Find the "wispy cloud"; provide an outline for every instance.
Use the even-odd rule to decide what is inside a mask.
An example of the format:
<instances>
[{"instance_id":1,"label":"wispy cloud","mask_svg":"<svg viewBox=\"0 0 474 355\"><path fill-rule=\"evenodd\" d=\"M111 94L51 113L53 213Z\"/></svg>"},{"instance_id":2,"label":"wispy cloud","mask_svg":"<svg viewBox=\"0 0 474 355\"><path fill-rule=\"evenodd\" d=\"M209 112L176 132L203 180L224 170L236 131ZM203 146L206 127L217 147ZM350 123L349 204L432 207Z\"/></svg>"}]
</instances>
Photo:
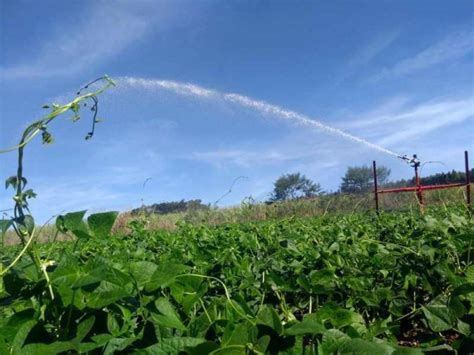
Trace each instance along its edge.
<instances>
[{"instance_id":1,"label":"wispy cloud","mask_svg":"<svg viewBox=\"0 0 474 355\"><path fill-rule=\"evenodd\" d=\"M145 11L144 6L131 6L137 3L119 2L101 2L95 3L77 25L63 28L48 38L41 44L36 58L19 58L19 64L0 68L0 78L9 79L31 77L50 77L76 73L91 65L96 65L117 54L152 30L156 30L160 16L156 16L156 11ZM139 3L143 5L148 3Z\"/></svg>"},{"instance_id":2,"label":"wispy cloud","mask_svg":"<svg viewBox=\"0 0 474 355\"><path fill-rule=\"evenodd\" d=\"M399 143L405 142L410 138L422 136L439 129L445 127L458 123L470 120L474 117L474 97L463 97L465 98L445 99L442 98L420 103L414 103L406 98L402 99L390 100L383 105L365 114L358 115L361 118L345 124L345 127L362 132L367 136L368 135L378 143L384 146L393 146Z\"/></svg>"},{"instance_id":3,"label":"wispy cloud","mask_svg":"<svg viewBox=\"0 0 474 355\"><path fill-rule=\"evenodd\" d=\"M242 167L249 167L257 165L264 165L296 159L301 157L295 156L291 156L275 150L260 152L254 150L236 149L225 149L219 150L193 153L192 158L194 160L202 161L217 165L226 164L233 164Z\"/></svg>"},{"instance_id":4,"label":"wispy cloud","mask_svg":"<svg viewBox=\"0 0 474 355\"><path fill-rule=\"evenodd\" d=\"M410 57L404 59L389 68L386 68L370 79L373 81L377 81L395 76L405 75L437 65L461 58L470 53L474 50L474 42L472 29L462 29L448 35L437 42Z\"/></svg>"},{"instance_id":5,"label":"wispy cloud","mask_svg":"<svg viewBox=\"0 0 474 355\"><path fill-rule=\"evenodd\" d=\"M320 160L322 156L327 156L331 149L320 144L316 145L307 141L301 137L293 136L279 142L271 144L271 148L266 147L261 144L246 144L242 146L223 149L218 149L201 152L195 152L191 154L190 159L204 162L217 166L225 166L234 165L241 168L250 168L258 166L276 166L280 164L287 165L296 164L307 161L313 162L316 158ZM326 166L326 162L322 163Z\"/></svg>"},{"instance_id":6,"label":"wispy cloud","mask_svg":"<svg viewBox=\"0 0 474 355\"><path fill-rule=\"evenodd\" d=\"M359 49L348 59L347 64L342 67L339 74L334 81L334 86L338 86L355 75L360 72L360 70L368 66L376 57L387 49L400 35L400 30L390 30L378 35Z\"/></svg>"},{"instance_id":7,"label":"wispy cloud","mask_svg":"<svg viewBox=\"0 0 474 355\"><path fill-rule=\"evenodd\" d=\"M392 30L381 34L374 38L374 40L367 44L354 54L354 55L349 61L349 67L356 67L370 63L373 59L387 48L399 37L400 31L398 30Z\"/></svg>"}]
</instances>

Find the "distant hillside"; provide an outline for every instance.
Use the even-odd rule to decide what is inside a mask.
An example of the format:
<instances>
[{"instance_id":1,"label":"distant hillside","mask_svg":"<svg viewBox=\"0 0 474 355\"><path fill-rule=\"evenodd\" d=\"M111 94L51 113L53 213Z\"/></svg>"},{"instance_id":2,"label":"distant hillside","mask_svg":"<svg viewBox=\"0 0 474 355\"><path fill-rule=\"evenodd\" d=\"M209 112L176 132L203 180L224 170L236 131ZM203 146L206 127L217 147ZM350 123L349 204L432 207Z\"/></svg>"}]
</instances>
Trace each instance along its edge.
<instances>
[{"instance_id":1,"label":"distant hillside","mask_svg":"<svg viewBox=\"0 0 474 355\"><path fill-rule=\"evenodd\" d=\"M161 215L173 213L183 212L187 212L199 210L206 210L210 208L210 206L202 203L200 199L184 201L184 199L180 201L165 202L149 205L134 209L131 212L132 215L145 214L161 214Z\"/></svg>"}]
</instances>

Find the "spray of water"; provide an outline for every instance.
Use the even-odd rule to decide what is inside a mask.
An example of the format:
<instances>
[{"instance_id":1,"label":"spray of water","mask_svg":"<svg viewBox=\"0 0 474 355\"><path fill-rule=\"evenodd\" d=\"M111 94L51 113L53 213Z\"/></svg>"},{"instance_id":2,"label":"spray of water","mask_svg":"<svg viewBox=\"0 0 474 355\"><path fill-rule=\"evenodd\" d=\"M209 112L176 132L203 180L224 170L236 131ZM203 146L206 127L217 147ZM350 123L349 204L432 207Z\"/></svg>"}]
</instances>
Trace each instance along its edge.
<instances>
[{"instance_id":1,"label":"spray of water","mask_svg":"<svg viewBox=\"0 0 474 355\"><path fill-rule=\"evenodd\" d=\"M129 77L121 77L116 80L123 87L139 88L147 90L168 90L180 95L191 96L199 98L226 101L238 105L242 107L249 108L263 114L271 115L291 122L297 124L316 128L324 132L339 136L367 147L393 156L401 156L392 151L370 142L366 140L320 122L309 117L260 100L255 100L249 97L233 93L225 93L191 84L165 80L148 79Z\"/></svg>"}]
</instances>

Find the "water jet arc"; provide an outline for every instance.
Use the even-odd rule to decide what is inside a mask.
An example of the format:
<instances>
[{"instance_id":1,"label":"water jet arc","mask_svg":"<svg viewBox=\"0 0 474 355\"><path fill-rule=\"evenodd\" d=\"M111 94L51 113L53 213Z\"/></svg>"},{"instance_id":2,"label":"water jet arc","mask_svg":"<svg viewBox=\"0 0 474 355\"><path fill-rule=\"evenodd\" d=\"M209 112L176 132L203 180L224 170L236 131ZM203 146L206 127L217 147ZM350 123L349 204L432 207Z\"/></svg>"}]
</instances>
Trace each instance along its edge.
<instances>
[{"instance_id":1,"label":"water jet arc","mask_svg":"<svg viewBox=\"0 0 474 355\"><path fill-rule=\"evenodd\" d=\"M149 79L130 77L119 77L117 80L122 86L150 91L159 90L167 90L180 95L197 97L198 98L223 101L238 105L243 107L252 109L257 112L277 117L301 125L314 127L322 131L363 145L367 147L392 156L401 157L399 154L361 138L334 127L329 126L317 120L312 119L308 116L259 100L235 93L225 93L215 90L206 88L193 84L167 80Z\"/></svg>"}]
</instances>

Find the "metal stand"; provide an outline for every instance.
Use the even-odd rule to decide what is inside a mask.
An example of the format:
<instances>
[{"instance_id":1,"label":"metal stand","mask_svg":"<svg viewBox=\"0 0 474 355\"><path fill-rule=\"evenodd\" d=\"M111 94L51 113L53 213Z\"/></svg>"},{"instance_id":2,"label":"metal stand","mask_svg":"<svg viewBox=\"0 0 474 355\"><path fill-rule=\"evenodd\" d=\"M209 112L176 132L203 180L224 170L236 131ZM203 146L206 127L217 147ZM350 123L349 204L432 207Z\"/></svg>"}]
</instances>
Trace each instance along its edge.
<instances>
[{"instance_id":1,"label":"metal stand","mask_svg":"<svg viewBox=\"0 0 474 355\"><path fill-rule=\"evenodd\" d=\"M420 162L415 154L411 159L405 156L400 158L407 161L414 169L415 173L415 186L379 190L378 187L377 177L376 162L373 160L374 193L374 196L376 211L379 212L379 194L386 193L415 192L421 209L424 207L423 191L432 190L436 190L459 187L465 187L466 191L466 203L469 209L471 206L471 193L468 151L464 151L465 165L465 182L461 183L444 184L434 185L422 185L419 173Z\"/></svg>"}]
</instances>

